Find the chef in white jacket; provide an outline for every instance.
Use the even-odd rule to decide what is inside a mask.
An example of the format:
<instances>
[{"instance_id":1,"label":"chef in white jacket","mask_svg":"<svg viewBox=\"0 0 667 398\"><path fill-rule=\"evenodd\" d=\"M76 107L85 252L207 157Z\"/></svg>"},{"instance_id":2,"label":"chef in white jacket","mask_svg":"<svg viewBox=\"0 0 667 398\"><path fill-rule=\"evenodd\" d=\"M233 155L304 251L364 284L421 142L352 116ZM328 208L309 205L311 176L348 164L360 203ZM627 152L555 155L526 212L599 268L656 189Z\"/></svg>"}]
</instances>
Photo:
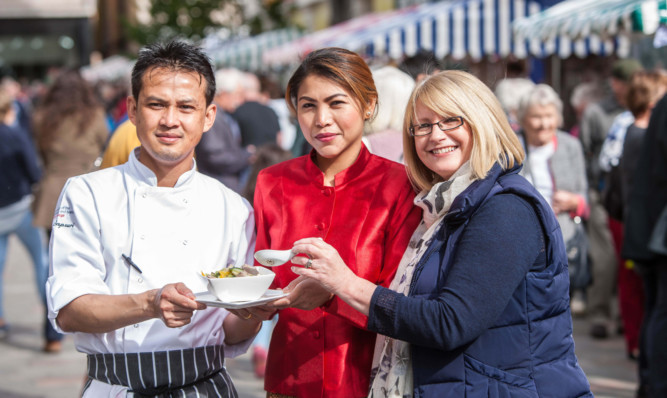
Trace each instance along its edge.
<instances>
[{"instance_id":1,"label":"chef in white jacket","mask_svg":"<svg viewBox=\"0 0 667 398\"><path fill-rule=\"evenodd\" d=\"M128 114L136 127L141 146L132 153L128 162L117 167L71 178L63 189L54 219L51 246L51 273L47 283L49 317L60 332L73 333L77 350L88 354L88 380L82 396L89 397L177 394L181 396L222 397L236 396L236 391L224 367L224 358L243 354L260 327L260 321L241 311L238 316L220 308L209 308L196 301L193 292L206 291L206 281L197 273L214 271L230 264L251 264L254 247L254 225L252 208L244 199L215 180L197 172L193 152L203 133L212 127L217 109L212 102L215 85L213 71L206 55L196 47L179 41L142 48L132 74L132 96L128 97Z\"/></svg>"}]
</instances>

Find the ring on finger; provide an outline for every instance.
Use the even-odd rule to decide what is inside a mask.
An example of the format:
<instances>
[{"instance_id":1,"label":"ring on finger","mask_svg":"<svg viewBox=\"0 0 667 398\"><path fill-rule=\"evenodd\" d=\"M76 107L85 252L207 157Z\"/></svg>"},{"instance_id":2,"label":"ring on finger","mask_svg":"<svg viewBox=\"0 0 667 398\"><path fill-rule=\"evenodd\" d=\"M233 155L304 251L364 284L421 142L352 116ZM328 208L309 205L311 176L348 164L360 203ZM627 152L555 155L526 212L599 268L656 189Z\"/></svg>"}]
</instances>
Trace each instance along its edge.
<instances>
[{"instance_id":1,"label":"ring on finger","mask_svg":"<svg viewBox=\"0 0 667 398\"><path fill-rule=\"evenodd\" d=\"M308 269L312 268L312 260L310 257L305 265L305 268L309 268Z\"/></svg>"}]
</instances>

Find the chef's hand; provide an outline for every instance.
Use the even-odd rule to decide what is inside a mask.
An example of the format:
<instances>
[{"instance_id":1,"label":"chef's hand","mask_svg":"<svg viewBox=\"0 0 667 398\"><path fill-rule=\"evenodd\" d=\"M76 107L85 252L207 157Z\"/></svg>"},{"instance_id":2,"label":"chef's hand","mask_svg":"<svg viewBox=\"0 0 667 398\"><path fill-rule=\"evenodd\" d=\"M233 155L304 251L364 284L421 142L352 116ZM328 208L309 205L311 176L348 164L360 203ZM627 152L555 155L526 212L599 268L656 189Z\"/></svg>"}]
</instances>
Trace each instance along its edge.
<instances>
[{"instance_id":1,"label":"chef's hand","mask_svg":"<svg viewBox=\"0 0 667 398\"><path fill-rule=\"evenodd\" d=\"M195 301L195 296L191 290L182 283L177 283L173 284L169 284L158 290L153 301L153 310L156 318L162 319L166 326L174 328L183 326L190 323L195 310L202 310L206 308L206 305Z\"/></svg>"},{"instance_id":2,"label":"chef's hand","mask_svg":"<svg viewBox=\"0 0 667 398\"><path fill-rule=\"evenodd\" d=\"M296 308L309 311L324 304L332 298L333 294L324 289L320 284L313 280L306 278L298 277L289 284L283 291L290 294L283 298L278 299L270 303L272 307L277 309L292 308Z\"/></svg>"},{"instance_id":3,"label":"chef's hand","mask_svg":"<svg viewBox=\"0 0 667 398\"><path fill-rule=\"evenodd\" d=\"M276 312L275 308L263 305L261 306L249 307L241 309L228 309L228 311L245 320L263 321L271 319Z\"/></svg>"}]
</instances>

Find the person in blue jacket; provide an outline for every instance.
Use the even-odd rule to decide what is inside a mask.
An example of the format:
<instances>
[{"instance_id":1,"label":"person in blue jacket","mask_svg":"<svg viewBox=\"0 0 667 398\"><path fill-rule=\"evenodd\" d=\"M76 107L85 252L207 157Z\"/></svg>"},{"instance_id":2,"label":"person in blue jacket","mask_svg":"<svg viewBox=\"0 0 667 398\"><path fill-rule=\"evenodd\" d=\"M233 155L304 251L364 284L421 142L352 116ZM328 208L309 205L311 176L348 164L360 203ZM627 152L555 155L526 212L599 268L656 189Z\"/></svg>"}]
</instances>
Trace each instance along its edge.
<instances>
[{"instance_id":1,"label":"person in blue jacket","mask_svg":"<svg viewBox=\"0 0 667 398\"><path fill-rule=\"evenodd\" d=\"M291 267L295 273L318 280L322 285L368 317L368 329L378 332L369 397L592 397L588 381L575 356L569 300L569 282L566 253L561 232L554 213L538 192L519 174L524 156L521 146L492 92L474 76L462 71L444 71L422 80L413 91L406 110L404 125L404 152L408 175L419 192L414 203L423 209L423 218L416 230L389 289L358 278L343 262L334 248L321 239L307 238L294 242L293 252L309 255L295 257L292 262L306 267Z\"/></svg>"},{"instance_id":2,"label":"person in blue jacket","mask_svg":"<svg viewBox=\"0 0 667 398\"><path fill-rule=\"evenodd\" d=\"M3 288L4 284L3 272L5 267L9 238L13 233L26 248L33 262L37 289L46 308L45 284L48 274L48 257L43 230L33 226L33 217L31 209L33 185L39 181L41 174L35 149L28 133L22 130L21 124L15 124L17 117L12 96L0 87L0 339L9 335L9 327L4 318ZM44 314L44 336L46 341L43 350L49 353L60 352L63 335L57 332Z\"/></svg>"}]
</instances>

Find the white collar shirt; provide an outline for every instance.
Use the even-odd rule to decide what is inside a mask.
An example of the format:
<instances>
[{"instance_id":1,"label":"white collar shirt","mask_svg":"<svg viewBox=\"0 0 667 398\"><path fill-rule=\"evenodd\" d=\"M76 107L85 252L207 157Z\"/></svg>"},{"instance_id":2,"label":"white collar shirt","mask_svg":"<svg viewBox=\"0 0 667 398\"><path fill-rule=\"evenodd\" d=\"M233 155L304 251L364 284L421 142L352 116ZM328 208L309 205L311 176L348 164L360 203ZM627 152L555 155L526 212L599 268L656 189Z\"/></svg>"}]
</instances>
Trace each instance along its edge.
<instances>
[{"instance_id":1,"label":"white collar shirt","mask_svg":"<svg viewBox=\"0 0 667 398\"><path fill-rule=\"evenodd\" d=\"M255 240L253 210L247 201L215 180L197 172L194 162L192 169L182 175L173 188L158 187L155 173L139 162L133 151L128 162L122 165L69 179L62 192L54 219L50 253L51 271L47 284L47 298L50 318L59 331L55 320L59 310L78 297L87 294L131 294L159 288L169 283L182 282L194 292L207 291L206 281L199 275L199 271L210 272L232 264L239 266L252 263ZM223 320L230 312L210 307L195 313L190 324L179 328L167 328L160 319L152 319L107 333L74 333L76 349L85 353L107 353L163 351L224 344ZM237 345L225 348L225 356L231 357L244 353L250 343L250 339ZM130 256L143 273L133 270L122 258L123 253Z\"/></svg>"}]
</instances>

